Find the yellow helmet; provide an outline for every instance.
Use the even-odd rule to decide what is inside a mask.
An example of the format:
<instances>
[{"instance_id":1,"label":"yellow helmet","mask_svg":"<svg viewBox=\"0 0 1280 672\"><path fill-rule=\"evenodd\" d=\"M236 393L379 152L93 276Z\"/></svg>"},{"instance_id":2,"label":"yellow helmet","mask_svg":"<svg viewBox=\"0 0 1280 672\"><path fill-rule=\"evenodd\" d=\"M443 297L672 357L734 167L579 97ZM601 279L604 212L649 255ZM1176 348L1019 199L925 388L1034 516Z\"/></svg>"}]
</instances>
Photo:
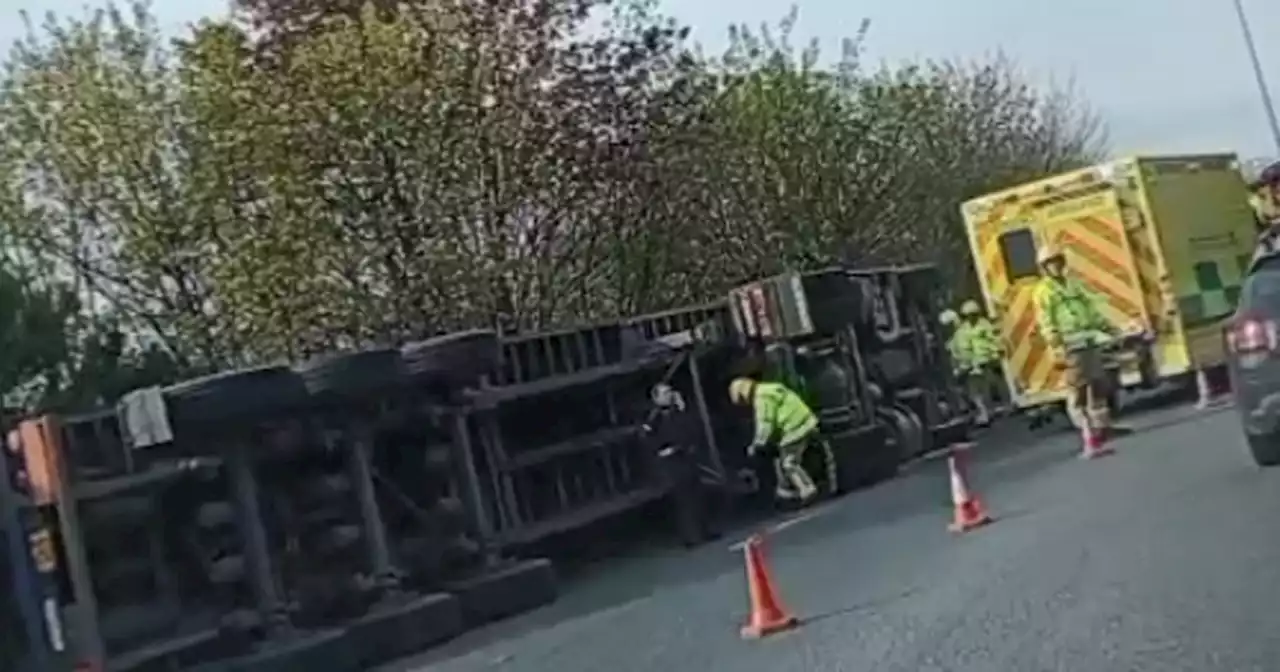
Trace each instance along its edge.
<instances>
[{"instance_id":1,"label":"yellow helmet","mask_svg":"<svg viewBox=\"0 0 1280 672\"><path fill-rule=\"evenodd\" d=\"M1037 264L1043 266L1051 261L1064 259L1064 253L1057 245L1045 245L1038 250L1037 255Z\"/></svg>"},{"instance_id":2,"label":"yellow helmet","mask_svg":"<svg viewBox=\"0 0 1280 672\"><path fill-rule=\"evenodd\" d=\"M732 381L729 386L729 397L732 403L742 405L749 403L756 381L748 378L737 378Z\"/></svg>"},{"instance_id":3,"label":"yellow helmet","mask_svg":"<svg viewBox=\"0 0 1280 672\"><path fill-rule=\"evenodd\" d=\"M973 300L968 300L963 303L960 311L963 316L972 316L979 315L982 311L977 301Z\"/></svg>"},{"instance_id":4,"label":"yellow helmet","mask_svg":"<svg viewBox=\"0 0 1280 672\"><path fill-rule=\"evenodd\" d=\"M948 309L939 314L938 320L941 325L948 326L955 324L958 320L958 314L953 309Z\"/></svg>"}]
</instances>

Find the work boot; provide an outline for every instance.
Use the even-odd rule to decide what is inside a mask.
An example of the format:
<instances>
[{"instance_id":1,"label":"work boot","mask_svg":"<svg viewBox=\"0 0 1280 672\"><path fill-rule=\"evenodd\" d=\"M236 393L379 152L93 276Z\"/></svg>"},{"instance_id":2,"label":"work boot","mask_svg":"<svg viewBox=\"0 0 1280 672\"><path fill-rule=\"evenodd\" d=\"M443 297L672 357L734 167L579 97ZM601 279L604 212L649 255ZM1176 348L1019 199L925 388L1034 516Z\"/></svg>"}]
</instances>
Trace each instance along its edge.
<instances>
[{"instance_id":1,"label":"work boot","mask_svg":"<svg viewBox=\"0 0 1280 672\"><path fill-rule=\"evenodd\" d=\"M801 500L808 501L814 498L818 493L817 487L806 471L801 466L787 467L787 473L789 482L794 486L796 493Z\"/></svg>"},{"instance_id":2,"label":"work boot","mask_svg":"<svg viewBox=\"0 0 1280 672\"><path fill-rule=\"evenodd\" d=\"M775 498L782 501L791 501L801 499L799 493L790 487L780 484L775 489Z\"/></svg>"}]
</instances>

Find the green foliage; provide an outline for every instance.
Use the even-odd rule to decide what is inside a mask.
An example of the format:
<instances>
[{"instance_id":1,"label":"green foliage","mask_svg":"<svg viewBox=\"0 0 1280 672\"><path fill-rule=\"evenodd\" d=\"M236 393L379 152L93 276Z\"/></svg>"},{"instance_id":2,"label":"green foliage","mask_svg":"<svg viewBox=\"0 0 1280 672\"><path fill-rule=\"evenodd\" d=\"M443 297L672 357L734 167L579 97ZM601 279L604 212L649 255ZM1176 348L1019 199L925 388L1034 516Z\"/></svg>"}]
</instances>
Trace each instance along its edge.
<instances>
[{"instance_id":1,"label":"green foliage","mask_svg":"<svg viewBox=\"0 0 1280 672\"><path fill-rule=\"evenodd\" d=\"M791 47L794 13L775 28L731 30L731 48L717 58L702 57L685 41L687 30L657 13L653 1L511 0L488 3L353 3L342 0L240 0L235 21L203 23L174 46L164 42L145 4L46 23L17 47L6 64L0 95L0 219L12 244L47 273L73 278L131 334L147 333L177 357L173 370L302 357L309 352L418 338L442 330L499 323L531 328L708 301L750 276L835 262L943 261L954 279L967 279L957 205L977 193L1095 160L1102 146L1098 122L1066 92L1034 90L1004 58L976 64L929 63L867 73L858 62L865 26L846 42L835 66L823 65L815 46ZM613 14L602 31L589 20L608 8ZM115 353L115 342L99 341L101 352Z\"/></svg>"}]
</instances>

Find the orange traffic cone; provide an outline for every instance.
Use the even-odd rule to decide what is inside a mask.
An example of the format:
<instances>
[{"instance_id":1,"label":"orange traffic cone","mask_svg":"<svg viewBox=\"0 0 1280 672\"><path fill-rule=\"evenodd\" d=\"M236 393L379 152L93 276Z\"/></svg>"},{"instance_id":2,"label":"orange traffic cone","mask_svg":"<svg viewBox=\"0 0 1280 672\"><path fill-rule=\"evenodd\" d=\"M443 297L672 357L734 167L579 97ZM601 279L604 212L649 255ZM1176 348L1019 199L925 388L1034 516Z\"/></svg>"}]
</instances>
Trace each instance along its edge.
<instances>
[{"instance_id":1,"label":"orange traffic cone","mask_svg":"<svg viewBox=\"0 0 1280 672\"><path fill-rule=\"evenodd\" d=\"M750 603L750 612L747 624L742 627L741 636L745 639L756 639L796 627L799 623L798 619L784 608L778 599L762 548L764 540L758 535L753 535L744 546L744 551Z\"/></svg>"},{"instance_id":2,"label":"orange traffic cone","mask_svg":"<svg viewBox=\"0 0 1280 672\"><path fill-rule=\"evenodd\" d=\"M961 533L990 523L992 520L979 498L971 492L968 486L962 461L963 451L956 451L948 458L954 513L954 519L949 528L951 532Z\"/></svg>"}]
</instances>

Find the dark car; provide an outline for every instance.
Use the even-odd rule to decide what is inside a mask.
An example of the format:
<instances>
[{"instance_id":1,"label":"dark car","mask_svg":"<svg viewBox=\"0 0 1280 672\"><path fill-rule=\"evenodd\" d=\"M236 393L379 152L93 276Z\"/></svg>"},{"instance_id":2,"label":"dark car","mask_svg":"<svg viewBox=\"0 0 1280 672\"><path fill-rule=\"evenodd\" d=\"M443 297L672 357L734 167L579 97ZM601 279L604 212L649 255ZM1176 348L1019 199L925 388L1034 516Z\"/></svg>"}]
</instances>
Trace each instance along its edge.
<instances>
[{"instance_id":1,"label":"dark car","mask_svg":"<svg viewBox=\"0 0 1280 672\"><path fill-rule=\"evenodd\" d=\"M1243 428L1250 451L1256 463L1261 466L1280 465L1280 254L1274 253L1258 259L1252 264L1244 281L1236 313L1227 325L1225 336L1229 355L1228 364L1237 407L1241 413Z\"/></svg>"}]
</instances>

